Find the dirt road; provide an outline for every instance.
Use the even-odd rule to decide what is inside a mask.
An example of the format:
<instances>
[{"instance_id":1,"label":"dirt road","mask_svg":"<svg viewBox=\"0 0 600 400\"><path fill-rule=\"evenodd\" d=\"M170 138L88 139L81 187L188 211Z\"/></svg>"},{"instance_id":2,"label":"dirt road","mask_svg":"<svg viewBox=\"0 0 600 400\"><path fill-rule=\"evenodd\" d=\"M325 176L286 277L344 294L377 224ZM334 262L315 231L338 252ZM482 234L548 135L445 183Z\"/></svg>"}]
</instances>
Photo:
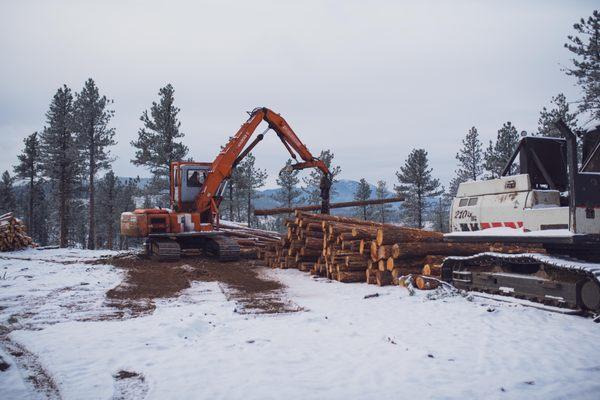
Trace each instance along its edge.
<instances>
[{"instance_id":1,"label":"dirt road","mask_svg":"<svg viewBox=\"0 0 600 400\"><path fill-rule=\"evenodd\" d=\"M283 285L279 282L259 276L260 262L253 260L242 260L235 262L221 262L209 258L199 257L184 258L176 262L159 262L130 255L107 258L101 262L126 270L126 279L120 284L106 293L107 298L112 305L123 308L129 308L137 313L151 312L154 308L153 299L175 297L183 290L189 288L194 281L217 281L227 298L237 303L236 313L278 313L300 311L299 307L285 299Z\"/></svg>"}]
</instances>

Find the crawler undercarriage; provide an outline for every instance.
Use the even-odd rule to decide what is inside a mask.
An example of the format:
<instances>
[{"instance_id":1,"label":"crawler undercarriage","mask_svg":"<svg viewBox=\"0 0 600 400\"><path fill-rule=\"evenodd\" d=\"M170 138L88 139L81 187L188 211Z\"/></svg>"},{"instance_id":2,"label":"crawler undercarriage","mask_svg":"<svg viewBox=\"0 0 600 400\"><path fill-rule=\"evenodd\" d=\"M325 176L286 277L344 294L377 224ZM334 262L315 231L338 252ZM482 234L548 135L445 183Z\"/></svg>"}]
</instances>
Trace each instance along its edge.
<instances>
[{"instance_id":1,"label":"crawler undercarriage","mask_svg":"<svg viewBox=\"0 0 600 400\"><path fill-rule=\"evenodd\" d=\"M236 241L220 232L190 232L192 233L174 234L150 234L145 243L145 255L155 258L160 261L175 261L186 255L198 255L202 253L206 253L217 258L221 261L234 261L239 259L240 249Z\"/></svg>"},{"instance_id":2,"label":"crawler undercarriage","mask_svg":"<svg viewBox=\"0 0 600 400\"><path fill-rule=\"evenodd\" d=\"M549 305L579 310L592 313L600 313L600 243L579 244L549 243L544 244L547 254L528 253L516 254L505 254L489 252L467 257L447 257L442 266L442 278L460 289L479 291L521 298Z\"/></svg>"}]
</instances>

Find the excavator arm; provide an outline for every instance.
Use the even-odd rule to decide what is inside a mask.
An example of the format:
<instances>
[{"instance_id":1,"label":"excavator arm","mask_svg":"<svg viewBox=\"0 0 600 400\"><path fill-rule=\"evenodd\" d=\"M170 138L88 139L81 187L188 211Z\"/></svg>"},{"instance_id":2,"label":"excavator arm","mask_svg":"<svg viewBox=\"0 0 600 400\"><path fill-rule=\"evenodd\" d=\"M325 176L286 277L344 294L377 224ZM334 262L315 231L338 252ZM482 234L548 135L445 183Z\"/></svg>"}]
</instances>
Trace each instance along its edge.
<instances>
[{"instance_id":1,"label":"excavator arm","mask_svg":"<svg viewBox=\"0 0 600 400\"><path fill-rule=\"evenodd\" d=\"M202 189L195 200L197 212L203 213L210 208L213 213L217 213L217 205L214 198L224 180L229 178L233 169L263 138L265 133L270 129L274 130L294 160L299 156L303 161L292 165L292 169L319 168L323 173L323 178L321 182L321 190L323 199L322 212L329 213L329 189L331 185L331 175L329 169L322 160L315 158L301 141L283 117L267 108L261 107L250 112L249 118L221 151L212 164L212 168L206 178ZM260 134L246 147L248 142L258 126L263 121L268 122L268 128Z\"/></svg>"}]
</instances>

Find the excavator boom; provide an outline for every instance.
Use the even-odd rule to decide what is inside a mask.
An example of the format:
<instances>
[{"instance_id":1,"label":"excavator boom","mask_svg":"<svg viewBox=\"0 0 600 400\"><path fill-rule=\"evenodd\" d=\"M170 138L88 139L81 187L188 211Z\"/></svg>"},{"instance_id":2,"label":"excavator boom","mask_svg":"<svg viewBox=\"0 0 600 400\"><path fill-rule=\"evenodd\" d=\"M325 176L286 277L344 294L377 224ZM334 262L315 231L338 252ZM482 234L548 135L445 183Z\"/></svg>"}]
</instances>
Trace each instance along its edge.
<instances>
[{"instance_id":1,"label":"excavator boom","mask_svg":"<svg viewBox=\"0 0 600 400\"><path fill-rule=\"evenodd\" d=\"M263 137L264 133L261 134L246 148L248 142L260 123L264 121L268 123L268 129L274 130L279 138L290 153L291 157L296 160L298 154L303 161L294 165L293 169L316 168L321 170L329 182L330 171L323 161L314 157L282 116L265 107L259 107L250 112L250 116L221 151L212 164L212 168L207 176L202 189L196 199L196 210L201 213L210 208L215 195L225 179L229 178L233 169L252 149Z\"/></svg>"}]
</instances>

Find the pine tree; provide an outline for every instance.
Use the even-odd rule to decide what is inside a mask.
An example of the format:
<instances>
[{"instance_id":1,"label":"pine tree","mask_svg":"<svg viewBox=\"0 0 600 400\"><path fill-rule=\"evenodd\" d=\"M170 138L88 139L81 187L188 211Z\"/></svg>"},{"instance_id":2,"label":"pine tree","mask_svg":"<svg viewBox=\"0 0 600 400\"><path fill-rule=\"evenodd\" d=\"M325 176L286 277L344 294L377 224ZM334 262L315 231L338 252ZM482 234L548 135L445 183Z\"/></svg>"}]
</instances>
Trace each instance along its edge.
<instances>
[{"instance_id":1,"label":"pine tree","mask_svg":"<svg viewBox=\"0 0 600 400\"><path fill-rule=\"evenodd\" d=\"M551 103L553 107L549 110L544 106L540 112L540 116L538 120L538 129L536 134L542 136L555 137L562 138L563 136L553 124L559 119L561 119L574 131L577 127L577 113L570 113L569 105L564 94L560 93L551 99Z\"/></svg>"},{"instance_id":2,"label":"pine tree","mask_svg":"<svg viewBox=\"0 0 600 400\"><path fill-rule=\"evenodd\" d=\"M119 217L117 200L122 187L113 171L109 170L99 182L98 187L98 218L100 231L98 237L105 239L97 241L100 243L104 242L107 249L114 249L114 240L116 236L116 228L118 224Z\"/></svg>"},{"instance_id":3,"label":"pine tree","mask_svg":"<svg viewBox=\"0 0 600 400\"><path fill-rule=\"evenodd\" d=\"M69 231L69 236L68 238L69 242L79 248L86 248L88 231L87 214L88 216L88 207L84 199L85 198L84 193L77 193L77 195L71 200L68 211L70 224Z\"/></svg>"},{"instance_id":4,"label":"pine tree","mask_svg":"<svg viewBox=\"0 0 600 400\"><path fill-rule=\"evenodd\" d=\"M368 201L371 197L372 191L370 186L367 181L363 178L361 178L355 192L354 197L354 201ZM372 218L372 206L367 205L363 206L359 206L355 208L355 214L358 218L362 218L364 220L368 220Z\"/></svg>"},{"instance_id":5,"label":"pine tree","mask_svg":"<svg viewBox=\"0 0 600 400\"><path fill-rule=\"evenodd\" d=\"M25 146L21 154L17 155L20 163L13 168L18 178L27 180L28 189L27 193L27 212L25 222L30 234L33 234L37 229L34 223L34 210L38 208L39 203L36 203L36 186L41 168L40 153L40 145L37 132L35 132L24 139Z\"/></svg>"},{"instance_id":6,"label":"pine tree","mask_svg":"<svg viewBox=\"0 0 600 400\"><path fill-rule=\"evenodd\" d=\"M450 207L453 196L446 192L445 188L443 186L440 192L441 192L437 197L432 207L430 220L433 222L433 229L440 232L449 232L449 217Z\"/></svg>"},{"instance_id":7,"label":"pine tree","mask_svg":"<svg viewBox=\"0 0 600 400\"><path fill-rule=\"evenodd\" d=\"M65 85L58 89L52 100L46 116L48 125L40 136L40 151L43 174L48 178L58 204L57 209L59 224L59 247L68 247L70 224L70 209L72 204L75 187L78 182L80 171L80 157L73 130L73 97L70 89Z\"/></svg>"},{"instance_id":8,"label":"pine tree","mask_svg":"<svg viewBox=\"0 0 600 400\"><path fill-rule=\"evenodd\" d=\"M402 206L403 212L403 219L408 225L420 228L424 228L424 216L428 209L427 198L437 196L441 193L439 180L431 176L432 170L428 165L428 153L423 149L414 149L409 155L405 163L396 174L400 185L394 187L398 194L405 197L405 201Z\"/></svg>"},{"instance_id":9,"label":"pine tree","mask_svg":"<svg viewBox=\"0 0 600 400\"><path fill-rule=\"evenodd\" d=\"M251 226L253 218L252 201L256 194L256 190L264 185L267 178L267 174L265 170L255 167L255 158L250 152L239 164L236 168L240 170L241 174L241 183L240 188L246 201L246 216L248 226Z\"/></svg>"},{"instance_id":10,"label":"pine tree","mask_svg":"<svg viewBox=\"0 0 600 400\"><path fill-rule=\"evenodd\" d=\"M185 136L180 131L180 123L177 118L180 109L174 106L174 88L169 84L159 90L159 102L153 102L149 114L146 109L140 118L144 126L138 132L138 139L130 143L137 149L132 164L148 167L153 175L164 180L168 175L171 162L183 160L188 152L188 148L175 140Z\"/></svg>"},{"instance_id":11,"label":"pine tree","mask_svg":"<svg viewBox=\"0 0 600 400\"><path fill-rule=\"evenodd\" d=\"M221 207L222 210L228 210L228 219L231 221L236 221L236 209L239 215L240 205L240 197L242 181L242 170L236 167L232 171L227 183L226 196Z\"/></svg>"},{"instance_id":12,"label":"pine tree","mask_svg":"<svg viewBox=\"0 0 600 400\"><path fill-rule=\"evenodd\" d=\"M460 150L456 155L456 158L459 166L455 173L456 175L452 180L450 184L450 193L454 196L458 189L459 184L470 180L475 181L483 174L483 163L482 144L479 138L478 132L476 128L472 127L468 132L462 142L463 147Z\"/></svg>"},{"instance_id":13,"label":"pine tree","mask_svg":"<svg viewBox=\"0 0 600 400\"><path fill-rule=\"evenodd\" d=\"M144 195L144 200L142 208L147 209L148 209L153 207L151 199L149 195L147 194Z\"/></svg>"},{"instance_id":14,"label":"pine tree","mask_svg":"<svg viewBox=\"0 0 600 400\"><path fill-rule=\"evenodd\" d=\"M516 129L510 121L504 124L501 129L498 130L497 139L495 144L490 140L489 145L484 154L484 168L487 172L488 178L496 178L500 177L504 169L514 152L519 142L519 136ZM515 173L514 166L510 173Z\"/></svg>"},{"instance_id":15,"label":"pine tree","mask_svg":"<svg viewBox=\"0 0 600 400\"><path fill-rule=\"evenodd\" d=\"M388 203L380 204L374 207L374 216L376 220L382 223L388 222L392 213L392 205ZM389 197L390 193L387 187L387 182L380 180L377 182L375 194L378 200L384 199Z\"/></svg>"},{"instance_id":16,"label":"pine tree","mask_svg":"<svg viewBox=\"0 0 600 400\"><path fill-rule=\"evenodd\" d=\"M321 192L320 185L322 176L322 172L319 170L312 170L309 174L309 176L304 178L303 181L305 185L302 189L308 197L306 199L309 204L320 204L321 200ZM329 149L321 152L318 158L322 160L330 170L332 181L332 185L330 195L332 198L336 194L333 184L338 181L334 178L341 173L341 167L333 165L334 154Z\"/></svg>"},{"instance_id":17,"label":"pine tree","mask_svg":"<svg viewBox=\"0 0 600 400\"><path fill-rule=\"evenodd\" d=\"M74 104L74 120L78 143L85 161L85 171L87 176L88 198L88 230L89 228L87 249L95 249L95 191L96 187L95 180L96 172L109 167L111 161L107 147L114 145L114 129L108 126L115 112L107 108L112 102L104 96L100 96L99 90L93 79L89 78L85 83L81 92L76 95L76 100Z\"/></svg>"},{"instance_id":18,"label":"pine tree","mask_svg":"<svg viewBox=\"0 0 600 400\"><path fill-rule=\"evenodd\" d=\"M600 11L594 10L591 16L586 19L581 18L579 22L573 25L577 35L569 35L565 47L572 52L575 58L571 60L573 65L572 68L566 68L567 75L574 76L583 93L583 97L579 105L579 110L583 112L589 112L593 119L600 119Z\"/></svg>"},{"instance_id":19,"label":"pine tree","mask_svg":"<svg viewBox=\"0 0 600 400\"><path fill-rule=\"evenodd\" d=\"M10 175L8 171L4 171L1 178L0 185L0 214L4 214L10 212L15 212L17 206L16 201L15 191L13 186L14 182L14 178Z\"/></svg>"},{"instance_id":20,"label":"pine tree","mask_svg":"<svg viewBox=\"0 0 600 400\"><path fill-rule=\"evenodd\" d=\"M45 181L41 178L36 183L34 189L34 195L35 213L34 211L32 225L34 228L32 232L35 241L42 246L47 246L49 243L51 227L49 225L50 208L49 205L46 187L47 185Z\"/></svg>"},{"instance_id":21,"label":"pine tree","mask_svg":"<svg viewBox=\"0 0 600 400\"><path fill-rule=\"evenodd\" d=\"M297 187L300 181L298 177L299 170L293 170L291 167L293 162L290 158L286 162L285 167L281 169L276 180L276 182L279 187L273 196L273 197L282 207L291 208L298 203L298 197L303 193Z\"/></svg>"}]
</instances>

